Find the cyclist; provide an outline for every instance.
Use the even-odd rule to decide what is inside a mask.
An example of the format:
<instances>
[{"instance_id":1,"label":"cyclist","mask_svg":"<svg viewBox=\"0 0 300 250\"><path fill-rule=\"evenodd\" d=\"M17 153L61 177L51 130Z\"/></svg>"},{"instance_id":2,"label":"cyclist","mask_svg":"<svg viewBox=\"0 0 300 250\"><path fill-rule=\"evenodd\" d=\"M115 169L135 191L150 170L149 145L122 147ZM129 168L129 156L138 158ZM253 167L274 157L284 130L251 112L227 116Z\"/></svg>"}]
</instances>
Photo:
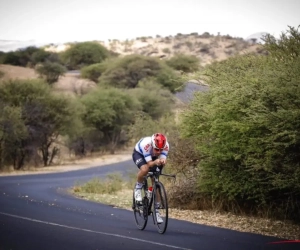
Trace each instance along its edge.
<instances>
[{"instance_id":1,"label":"cyclist","mask_svg":"<svg viewBox=\"0 0 300 250\"><path fill-rule=\"evenodd\" d=\"M142 201L141 189L143 185L144 176L149 172L161 171L163 167L166 163L167 155L168 157L169 145L166 136L160 133L156 133L151 136L142 138L137 142L134 148L132 156L134 162L139 169L137 176L137 181L135 189L135 199L138 203ZM160 215L158 210L156 210L157 222L162 223L163 221ZM159 203L155 205L159 208ZM153 179L152 184L153 186Z\"/></svg>"}]
</instances>

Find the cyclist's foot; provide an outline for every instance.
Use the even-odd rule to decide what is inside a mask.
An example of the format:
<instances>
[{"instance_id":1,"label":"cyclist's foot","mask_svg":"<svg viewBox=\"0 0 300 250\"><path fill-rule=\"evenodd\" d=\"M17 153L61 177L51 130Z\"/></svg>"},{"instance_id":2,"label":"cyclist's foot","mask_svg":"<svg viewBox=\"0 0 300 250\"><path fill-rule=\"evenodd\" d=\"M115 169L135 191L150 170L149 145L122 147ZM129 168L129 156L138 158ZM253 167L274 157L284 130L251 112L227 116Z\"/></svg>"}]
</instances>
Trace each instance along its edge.
<instances>
[{"instance_id":1,"label":"cyclist's foot","mask_svg":"<svg viewBox=\"0 0 300 250\"><path fill-rule=\"evenodd\" d=\"M161 203L159 202L157 202L155 206L156 209L162 209L163 207Z\"/></svg>"},{"instance_id":2,"label":"cyclist's foot","mask_svg":"<svg viewBox=\"0 0 300 250\"><path fill-rule=\"evenodd\" d=\"M137 189L136 187L135 192L135 198L136 202L142 202L142 198L141 189Z\"/></svg>"},{"instance_id":3,"label":"cyclist's foot","mask_svg":"<svg viewBox=\"0 0 300 250\"><path fill-rule=\"evenodd\" d=\"M156 216L158 225L159 224L163 223L163 219L162 219L158 210L156 210Z\"/></svg>"}]
</instances>

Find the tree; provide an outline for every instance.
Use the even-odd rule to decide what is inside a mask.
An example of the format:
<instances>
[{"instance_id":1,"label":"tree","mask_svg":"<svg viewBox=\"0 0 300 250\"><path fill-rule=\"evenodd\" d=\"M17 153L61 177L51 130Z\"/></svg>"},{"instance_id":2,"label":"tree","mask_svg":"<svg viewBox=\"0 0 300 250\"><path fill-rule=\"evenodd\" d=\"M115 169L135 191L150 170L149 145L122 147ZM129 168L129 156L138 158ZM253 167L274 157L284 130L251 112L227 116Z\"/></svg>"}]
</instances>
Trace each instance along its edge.
<instances>
[{"instance_id":1,"label":"tree","mask_svg":"<svg viewBox=\"0 0 300 250\"><path fill-rule=\"evenodd\" d=\"M3 64L5 57L5 52L1 51L0 52L0 64Z\"/></svg>"},{"instance_id":2,"label":"tree","mask_svg":"<svg viewBox=\"0 0 300 250\"><path fill-rule=\"evenodd\" d=\"M118 144L122 140L122 136L127 129L129 125L133 123L135 111L139 109L138 102L133 98L125 92L120 89L110 88L102 89L104 88L99 88L94 91L89 93L82 97L82 102L85 107L85 113L83 119L87 127L93 127L97 129L97 131L103 135L103 143L109 145L110 152L114 153L116 148Z\"/></svg>"},{"instance_id":3,"label":"tree","mask_svg":"<svg viewBox=\"0 0 300 250\"><path fill-rule=\"evenodd\" d=\"M13 51L6 53L3 59L3 64L9 64L13 65L26 67L28 66L32 66L31 62L31 58L33 54L41 49L38 48L34 46L30 46L23 49L20 49L16 51Z\"/></svg>"},{"instance_id":4,"label":"tree","mask_svg":"<svg viewBox=\"0 0 300 250\"><path fill-rule=\"evenodd\" d=\"M176 70L182 71L186 73L194 72L198 70L199 70L200 65L200 61L196 56L190 55L181 54L177 54L166 61L167 65Z\"/></svg>"},{"instance_id":5,"label":"tree","mask_svg":"<svg viewBox=\"0 0 300 250\"><path fill-rule=\"evenodd\" d=\"M162 89L160 85L150 79L148 80L140 81L136 89L130 89L129 92L132 96L137 98L140 103L140 106L143 112L149 115L153 120L157 120L165 114L170 112L175 102L173 94L167 89Z\"/></svg>"},{"instance_id":6,"label":"tree","mask_svg":"<svg viewBox=\"0 0 300 250\"><path fill-rule=\"evenodd\" d=\"M21 145L21 141L27 138L28 134L24 123L21 117L21 108L17 107L9 106L1 102L0 107L0 169L7 165L10 165L13 161L16 154L18 150Z\"/></svg>"},{"instance_id":7,"label":"tree","mask_svg":"<svg viewBox=\"0 0 300 250\"><path fill-rule=\"evenodd\" d=\"M52 52L46 51L44 49L40 49L36 51L31 55L31 60L32 66L34 66L38 64L39 63L45 63L49 59L52 54Z\"/></svg>"},{"instance_id":8,"label":"tree","mask_svg":"<svg viewBox=\"0 0 300 250\"><path fill-rule=\"evenodd\" d=\"M99 78L105 71L108 67L110 62L112 61L108 60L102 61L104 62L89 65L82 68L81 69L81 76L82 78L86 78L91 80L97 83Z\"/></svg>"},{"instance_id":9,"label":"tree","mask_svg":"<svg viewBox=\"0 0 300 250\"><path fill-rule=\"evenodd\" d=\"M55 62L48 62L48 61L44 63L38 66L37 66L36 70L40 77L45 79L47 83L51 85L52 84L58 81L59 77L64 75L65 71L66 73L66 68L60 64Z\"/></svg>"},{"instance_id":10,"label":"tree","mask_svg":"<svg viewBox=\"0 0 300 250\"><path fill-rule=\"evenodd\" d=\"M134 88L138 86L139 81L148 78L153 78L158 83L172 92L176 92L181 84L178 80L178 76L176 75L175 71L170 68L157 58L148 57L139 55L130 55L115 60L111 63L104 72L99 79L99 82L102 84L114 87L123 88Z\"/></svg>"},{"instance_id":11,"label":"tree","mask_svg":"<svg viewBox=\"0 0 300 250\"><path fill-rule=\"evenodd\" d=\"M0 91L1 101L4 107L8 107L15 108L20 110L20 118L26 128L28 136L20 141L20 138L16 138L16 142L11 145L15 145L12 163L16 169L20 169L27 162L34 161L38 161L40 152L42 155L42 161L45 167L52 163L53 159L57 154L59 149L55 144L59 136L68 134L78 122L74 122L78 119L80 109L75 105L71 99L55 94L51 91L50 87L40 80L16 80L5 82L0 85ZM22 127L20 122L16 122L16 125L20 123L19 127ZM17 112L14 118L16 120Z\"/></svg>"},{"instance_id":12,"label":"tree","mask_svg":"<svg viewBox=\"0 0 300 250\"><path fill-rule=\"evenodd\" d=\"M70 69L79 69L85 66L93 64L102 62L105 59L109 57L109 53L107 49L105 47L98 43L94 42L83 42L81 43L76 43L74 44L64 52L62 54L62 60L66 66Z\"/></svg>"}]
</instances>

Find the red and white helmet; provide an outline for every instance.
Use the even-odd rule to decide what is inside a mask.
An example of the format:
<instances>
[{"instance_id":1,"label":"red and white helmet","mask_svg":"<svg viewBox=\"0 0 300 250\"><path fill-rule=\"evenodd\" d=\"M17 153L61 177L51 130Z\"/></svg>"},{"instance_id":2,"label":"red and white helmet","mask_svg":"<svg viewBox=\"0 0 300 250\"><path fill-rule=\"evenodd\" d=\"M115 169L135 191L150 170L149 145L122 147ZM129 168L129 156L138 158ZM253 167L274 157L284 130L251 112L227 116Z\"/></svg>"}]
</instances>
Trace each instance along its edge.
<instances>
[{"instance_id":1,"label":"red and white helmet","mask_svg":"<svg viewBox=\"0 0 300 250\"><path fill-rule=\"evenodd\" d=\"M167 140L166 136L160 133L155 133L157 134L153 134L151 138L152 147L156 149L164 149L166 145Z\"/></svg>"}]
</instances>

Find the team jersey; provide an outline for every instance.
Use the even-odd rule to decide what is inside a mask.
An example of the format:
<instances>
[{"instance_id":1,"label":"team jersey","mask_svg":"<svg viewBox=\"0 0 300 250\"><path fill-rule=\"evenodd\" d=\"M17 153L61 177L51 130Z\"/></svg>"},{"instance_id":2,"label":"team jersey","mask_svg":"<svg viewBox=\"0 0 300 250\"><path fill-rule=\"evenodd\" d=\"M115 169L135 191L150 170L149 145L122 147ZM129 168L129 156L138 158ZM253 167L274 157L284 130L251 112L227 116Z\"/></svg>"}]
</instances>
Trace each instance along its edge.
<instances>
[{"instance_id":1,"label":"team jersey","mask_svg":"<svg viewBox=\"0 0 300 250\"><path fill-rule=\"evenodd\" d=\"M135 146L135 150L144 156L146 162L152 161L152 156L153 148L151 142L151 137L143 137ZM169 144L170 143L166 142L166 146L158 157L159 158L161 158L166 159L168 155L169 149Z\"/></svg>"}]
</instances>

